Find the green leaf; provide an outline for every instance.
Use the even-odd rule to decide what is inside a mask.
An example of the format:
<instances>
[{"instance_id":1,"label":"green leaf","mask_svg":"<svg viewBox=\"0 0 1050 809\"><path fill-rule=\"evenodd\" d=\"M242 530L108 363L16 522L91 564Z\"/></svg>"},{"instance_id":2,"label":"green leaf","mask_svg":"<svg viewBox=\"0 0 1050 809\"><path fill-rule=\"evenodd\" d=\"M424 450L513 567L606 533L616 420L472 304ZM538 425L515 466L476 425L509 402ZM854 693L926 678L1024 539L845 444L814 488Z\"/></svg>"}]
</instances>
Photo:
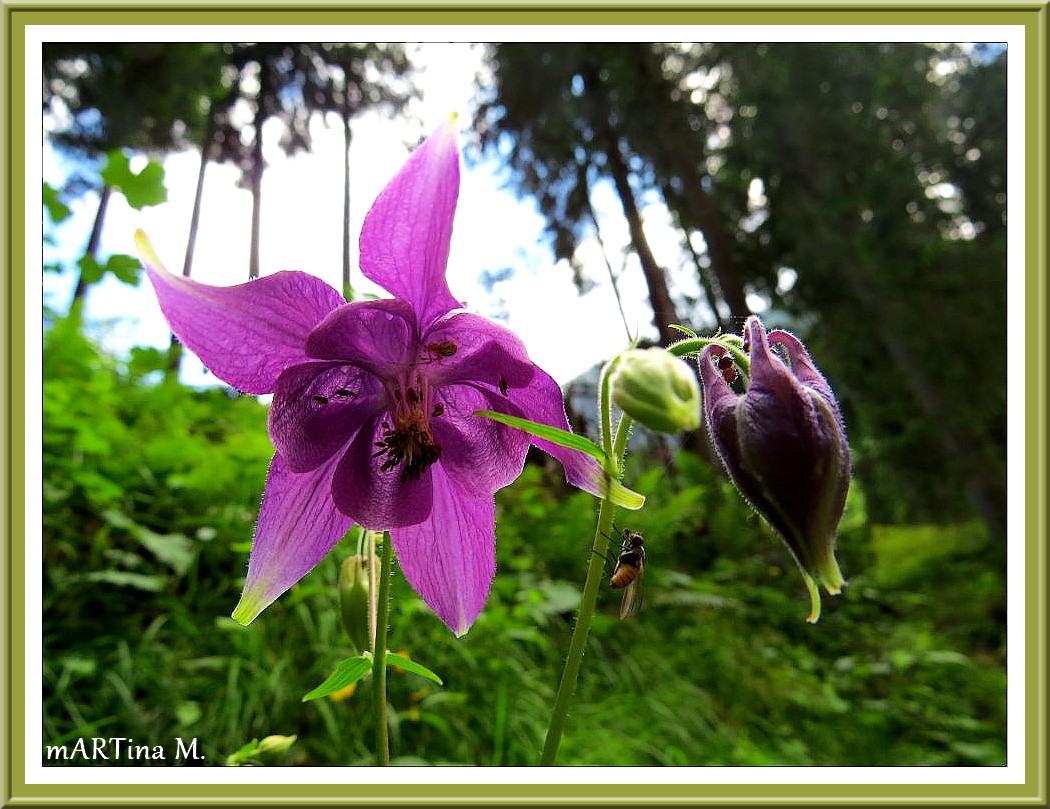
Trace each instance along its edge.
<instances>
[{"instance_id":1,"label":"green leaf","mask_svg":"<svg viewBox=\"0 0 1050 809\"><path fill-rule=\"evenodd\" d=\"M139 274L142 269L142 265L138 259L132 256L124 254L114 254L108 258L103 268L103 272L110 272L121 281L126 284L133 286L137 285L139 280Z\"/></svg>"},{"instance_id":2,"label":"green leaf","mask_svg":"<svg viewBox=\"0 0 1050 809\"><path fill-rule=\"evenodd\" d=\"M106 570L87 573L82 577L85 581L109 584L124 587L129 587L148 592L160 592L166 584L166 578L159 576L118 571Z\"/></svg>"},{"instance_id":3,"label":"green leaf","mask_svg":"<svg viewBox=\"0 0 1050 809\"><path fill-rule=\"evenodd\" d=\"M478 410L473 413L521 430L559 445L585 452L598 460L606 467L608 459L603 450L588 438L547 425L489 410Z\"/></svg>"},{"instance_id":4,"label":"green leaf","mask_svg":"<svg viewBox=\"0 0 1050 809\"><path fill-rule=\"evenodd\" d=\"M164 170L162 164L150 159L144 168L137 174L131 171L129 157L120 150L113 150L107 154L107 163L99 174L105 184L121 191L131 207L137 210L164 202L167 198L167 191L164 185Z\"/></svg>"},{"instance_id":5,"label":"green leaf","mask_svg":"<svg viewBox=\"0 0 1050 809\"><path fill-rule=\"evenodd\" d=\"M59 191L45 182L43 185L43 204L46 208L51 221L56 224L67 218L71 212L70 208L62 202L59 195Z\"/></svg>"},{"instance_id":6,"label":"green leaf","mask_svg":"<svg viewBox=\"0 0 1050 809\"><path fill-rule=\"evenodd\" d=\"M82 280L85 285L97 283L103 276L105 270L97 261L93 256L86 254L77 261L77 265L80 270Z\"/></svg>"},{"instance_id":7,"label":"green leaf","mask_svg":"<svg viewBox=\"0 0 1050 809\"><path fill-rule=\"evenodd\" d=\"M302 697L302 702L318 699L341 690L356 682L366 675L372 669L372 657L370 653L365 653L361 655L345 659L340 662L333 673L320 685Z\"/></svg>"},{"instance_id":8,"label":"green leaf","mask_svg":"<svg viewBox=\"0 0 1050 809\"><path fill-rule=\"evenodd\" d=\"M601 448L585 437L543 424L493 411L479 410L473 413L522 430L556 444L581 451L596 458L601 464L604 471L613 465ZM630 510L638 510L645 502L644 496L625 487L617 480L606 474L605 485L605 497L617 505Z\"/></svg>"},{"instance_id":9,"label":"green leaf","mask_svg":"<svg viewBox=\"0 0 1050 809\"><path fill-rule=\"evenodd\" d=\"M438 675L420 664L406 657L388 651L386 657L387 665L396 667L425 678L439 685L443 685L443 682Z\"/></svg>"}]
</instances>

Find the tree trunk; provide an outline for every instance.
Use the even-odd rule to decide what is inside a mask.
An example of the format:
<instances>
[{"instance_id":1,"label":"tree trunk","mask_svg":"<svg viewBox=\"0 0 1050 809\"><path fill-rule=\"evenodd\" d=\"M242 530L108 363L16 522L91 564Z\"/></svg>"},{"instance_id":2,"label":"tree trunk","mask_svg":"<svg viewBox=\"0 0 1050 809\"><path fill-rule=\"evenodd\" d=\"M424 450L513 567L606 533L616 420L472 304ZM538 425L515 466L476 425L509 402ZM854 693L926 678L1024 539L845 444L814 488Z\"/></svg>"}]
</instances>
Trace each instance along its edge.
<instances>
[{"instance_id":1,"label":"tree trunk","mask_svg":"<svg viewBox=\"0 0 1050 809\"><path fill-rule=\"evenodd\" d=\"M191 274L196 238L198 233L204 183L208 158L208 152L213 135L212 119L209 115L209 124L202 143L200 164L198 174L187 239L182 276L189 278ZM170 338L166 376L170 379L177 379L179 374L183 354L182 345L172 333Z\"/></svg>"},{"instance_id":2,"label":"tree trunk","mask_svg":"<svg viewBox=\"0 0 1050 809\"><path fill-rule=\"evenodd\" d=\"M85 255L96 258L108 202L112 192L112 187L104 184L101 190L97 210L88 242L85 248ZM70 305L70 310L84 299L88 285L81 273L74 291L73 298Z\"/></svg>"},{"instance_id":3,"label":"tree trunk","mask_svg":"<svg viewBox=\"0 0 1050 809\"><path fill-rule=\"evenodd\" d=\"M263 171L262 136L263 115L259 111L256 116L255 128L252 152L252 162L250 178L253 207L252 211L250 243L249 274L249 280L258 278L260 274L259 269L260 264L259 249L261 210L261 183Z\"/></svg>"},{"instance_id":4,"label":"tree trunk","mask_svg":"<svg viewBox=\"0 0 1050 809\"><path fill-rule=\"evenodd\" d=\"M350 186L350 150L352 138L350 123L350 116L349 93L346 92L342 114L344 133L344 141L343 234L342 291L344 296L349 300L353 300L353 292L351 284L351 262L350 253L351 245Z\"/></svg>"},{"instance_id":5,"label":"tree trunk","mask_svg":"<svg viewBox=\"0 0 1050 809\"><path fill-rule=\"evenodd\" d=\"M619 149L618 139L613 131L606 131L606 152L610 171L627 220L632 243L640 262L649 292L650 302L661 345L667 346L681 337L669 324L680 322L670 295L664 271L657 263L646 238L634 193L630 186L628 168Z\"/></svg>"},{"instance_id":6,"label":"tree trunk","mask_svg":"<svg viewBox=\"0 0 1050 809\"><path fill-rule=\"evenodd\" d=\"M691 178L687 174L683 190L673 194L665 184L664 191L665 200L675 208L684 229L696 228L703 233L711 263L710 271L713 275L721 298L728 306L732 318L742 321L750 314L743 283L743 275L733 254L733 238L711 199L703 189L699 176ZM705 285L710 283L705 277L700 280Z\"/></svg>"}]
</instances>

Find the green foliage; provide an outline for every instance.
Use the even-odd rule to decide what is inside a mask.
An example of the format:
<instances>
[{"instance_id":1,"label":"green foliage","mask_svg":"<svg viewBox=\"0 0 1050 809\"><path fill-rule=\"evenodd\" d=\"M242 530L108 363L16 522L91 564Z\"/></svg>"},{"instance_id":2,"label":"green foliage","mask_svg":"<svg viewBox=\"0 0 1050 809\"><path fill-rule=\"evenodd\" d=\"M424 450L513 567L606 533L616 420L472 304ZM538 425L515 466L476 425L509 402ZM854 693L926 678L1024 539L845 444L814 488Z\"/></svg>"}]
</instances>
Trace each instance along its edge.
<instances>
[{"instance_id":1,"label":"green foliage","mask_svg":"<svg viewBox=\"0 0 1050 809\"><path fill-rule=\"evenodd\" d=\"M105 264L100 264L91 254L85 254L76 262L81 274L82 282L86 285L97 283L108 271L122 282L131 286L137 285L142 267L141 262L135 257L124 254L114 254L107 257Z\"/></svg>"},{"instance_id":2,"label":"green foliage","mask_svg":"<svg viewBox=\"0 0 1050 809\"><path fill-rule=\"evenodd\" d=\"M66 219L71 213L71 209L62 201L59 190L45 182L43 184L43 204L47 211L52 223L57 224Z\"/></svg>"},{"instance_id":3,"label":"green foliage","mask_svg":"<svg viewBox=\"0 0 1050 809\"><path fill-rule=\"evenodd\" d=\"M684 453L665 466L639 454L630 458L628 484L647 495L646 509L621 513L617 525L644 532L649 555L641 613L621 622L617 591L602 594L574 707L558 760L565 765L1001 765L1005 760L1005 648L1004 568L981 526L869 526L860 492L854 489L840 533L840 560L851 585L842 597L827 600L820 624L807 625L805 589L786 551L725 481L698 457ZM163 352L141 351L124 366L99 352L72 321L58 320L45 334L44 439L44 739L52 745L92 736L122 735L153 744L178 736L198 738L207 764L343 765L372 762L372 707L367 688L341 688L304 703L301 699L353 652L340 621L337 581L342 559L359 551L351 537L247 628L226 617L236 603L269 456L265 408L250 398L151 382ZM392 750L397 764L531 765L538 759L592 541L596 502L591 496L569 489L539 455L518 480L497 495L498 570L490 601L465 639L455 639L398 575L394 576L388 685ZM272 755L264 742L276 733L296 740Z\"/></svg>"},{"instance_id":4,"label":"green foliage","mask_svg":"<svg viewBox=\"0 0 1050 809\"><path fill-rule=\"evenodd\" d=\"M164 181L164 167L156 160L149 160L139 173L131 170L129 157L122 150L116 149L107 153L105 165L100 172L101 179L107 185L121 191L130 206L137 210L162 203L167 200L167 191Z\"/></svg>"}]
</instances>

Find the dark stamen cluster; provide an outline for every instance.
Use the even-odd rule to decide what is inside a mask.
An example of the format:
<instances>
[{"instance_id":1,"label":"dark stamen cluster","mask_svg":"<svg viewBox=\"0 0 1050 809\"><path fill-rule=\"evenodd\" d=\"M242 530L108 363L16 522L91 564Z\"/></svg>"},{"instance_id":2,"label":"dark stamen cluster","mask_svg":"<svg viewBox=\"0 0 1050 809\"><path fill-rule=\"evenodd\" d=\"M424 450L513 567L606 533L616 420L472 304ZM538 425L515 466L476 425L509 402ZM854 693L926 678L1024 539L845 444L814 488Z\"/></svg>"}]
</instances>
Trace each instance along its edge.
<instances>
[{"instance_id":1,"label":"dark stamen cluster","mask_svg":"<svg viewBox=\"0 0 1050 809\"><path fill-rule=\"evenodd\" d=\"M372 457L386 456L380 467L380 471L387 471L402 463L401 476L403 480L418 480L422 473L440 458L441 451L440 446L435 443L428 424L413 420L400 427L393 427L387 422L382 422L383 433L381 440L374 443L377 448Z\"/></svg>"}]
</instances>

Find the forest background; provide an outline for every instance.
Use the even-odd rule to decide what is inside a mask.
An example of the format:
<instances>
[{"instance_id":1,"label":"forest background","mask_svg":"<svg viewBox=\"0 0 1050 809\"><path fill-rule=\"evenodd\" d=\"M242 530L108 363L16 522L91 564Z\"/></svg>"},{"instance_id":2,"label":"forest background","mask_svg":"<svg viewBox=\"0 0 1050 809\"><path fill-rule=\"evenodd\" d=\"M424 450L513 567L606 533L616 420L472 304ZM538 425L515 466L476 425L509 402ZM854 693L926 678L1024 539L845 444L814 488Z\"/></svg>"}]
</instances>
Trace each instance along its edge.
<instances>
[{"instance_id":1,"label":"forest background","mask_svg":"<svg viewBox=\"0 0 1050 809\"><path fill-rule=\"evenodd\" d=\"M643 613L621 623L614 593L604 596L559 762L576 765L1003 765L1006 761L1006 50L996 45L503 43L483 47L475 103L463 128L467 166L495 160L510 187L541 216L548 259L535 281L570 277L581 294L642 281L650 307L644 336L664 345L676 337L667 324L737 331L749 311L801 335L840 398L853 454L854 481L839 540L839 558L851 586L814 627L804 623L805 594L789 556L725 480L700 433L665 442L637 430L626 483L649 498L629 526L645 533L650 550ZM43 273L69 278L70 297L44 305L43 739L50 746L113 733L142 740L199 737L209 763L352 764L370 761L370 705L358 693L301 702L350 650L340 625L336 579L344 545L247 629L231 622L269 456L265 403L217 386L187 385L180 347L107 345L114 321L85 317L85 305L109 277L134 286L142 281L137 258L99 250L112 198L141 209L164 200L164 157L192 151L203 158L182 269L192 275L195 212L209 192L207 166L229 164L253 202L250 227L227 234L250 245L243 278L259 274L267 121L277 122L282 152L310 151L312 122L327 121L350 144L369 117L411 116L416 70L400 45L266 44L171 45L66 43L45 46L43 99L48 142L77 168L61 183L44 184L47 242L75 204L94 205L93 226L73 258L47 261ZM588 555L593 500L567 490L538 457L497 499L498 572L490 601L467 637L456 640L402 582L396 584L390 642L441 675L443 686L402 673L389 682L394 753L399 763L527 765L540 750ZM342 227L325 237L341 245L344 289L353 292L355 222L346 201ZM569 406L579 431L594 429L585 379L569 384ZM249 743L274 734L297 738L278 754L256 753ZM496 294L517 268L503 263L479 282ZM677 252L653 249L656 224L677 234ZM353 166L340 160L345 196L354 195Z\"/></svg>"}]
</instances>

